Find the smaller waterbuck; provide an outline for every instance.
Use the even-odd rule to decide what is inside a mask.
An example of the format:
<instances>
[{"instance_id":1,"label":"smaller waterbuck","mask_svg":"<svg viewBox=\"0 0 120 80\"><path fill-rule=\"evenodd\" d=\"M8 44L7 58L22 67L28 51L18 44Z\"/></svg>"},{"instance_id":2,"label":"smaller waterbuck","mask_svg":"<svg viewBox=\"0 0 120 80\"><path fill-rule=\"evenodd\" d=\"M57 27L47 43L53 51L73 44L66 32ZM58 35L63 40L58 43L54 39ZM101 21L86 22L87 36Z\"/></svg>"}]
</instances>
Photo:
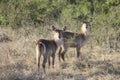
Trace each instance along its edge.
<instances>
[{"instance_id":1,"label":"smaller waterbuck","mask_svg":"<svg viewBox=\"0 0 120 80\"><path fill-rule=\"evenodd\" d=\"M80 33L75 33L67 31L63 32L63 38L64 42L62 46L59 51L58 56L59 54L59 62L60 60L60 56L64 62L65 59L64 56L68 49L68 47L71 47L76 48L77 54L77 56L78 58L81 53L80 50L81 48L84 44L87 39L88 41L88 39L90 35L91 27L92 19L88 20L90 21L86 21L82 22L82 25L80 29Z\"/></svg>"},{"instance_id":2,"label":"smaller waterbuck","mask_svg":"<svg viewBox=\"0 0 120 80\"><path fill-rule=\"evenodd\" d=\"M36 42L36 57L38 70L39 72L40 64L40 59L42 54L43 56L43 61L42 66L44 70L44 72L46 72L45 67L47 61L47 59L50 67L51 62L50 61L50 57L52 57L52 66L54 69L55 55L55 54L59 46L60 46L63 44L63 40L62 36L63 38L62 34L64 30L59 31L54 27L52 27L52 31L53 31L55 35L53 36L56 37L52 40L44 39L40 39L34 42Z\"/></svg>"}]
</instances>

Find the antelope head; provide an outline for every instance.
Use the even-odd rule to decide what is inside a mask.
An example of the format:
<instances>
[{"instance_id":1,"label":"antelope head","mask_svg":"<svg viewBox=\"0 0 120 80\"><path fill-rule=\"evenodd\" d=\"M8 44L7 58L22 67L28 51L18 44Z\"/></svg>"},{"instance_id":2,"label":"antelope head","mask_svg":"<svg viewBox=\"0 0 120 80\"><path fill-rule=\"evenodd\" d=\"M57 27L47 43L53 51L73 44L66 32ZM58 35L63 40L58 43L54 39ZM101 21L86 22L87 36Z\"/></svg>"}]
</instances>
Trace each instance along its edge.
<instances>
[{"instance_id":1,"label":"antelope head","mask_svg":"<svg viewBox=\"0 0 120 80\"><path fill-rule=\"evenodd\" d=\"M85 36L89 36L90 34L91 29L92 19L88 20L90 21L86 21L82 22L82 27L81 25L80 33L84 35Z\"/></svg>"},{"instance_id":2,"label":"antelope head","mask_svg":"<svg viewBox=\"0 0 120 80\"><path fill-rule=\"evenodd\" d=\"M65 26L62 30L58 29L54 26L52 26L53 35L54 39L57 43L58 47L59 46L63 44L63 34L65 30L66 32L66 28Z\"/></svg>"}]
</instances>

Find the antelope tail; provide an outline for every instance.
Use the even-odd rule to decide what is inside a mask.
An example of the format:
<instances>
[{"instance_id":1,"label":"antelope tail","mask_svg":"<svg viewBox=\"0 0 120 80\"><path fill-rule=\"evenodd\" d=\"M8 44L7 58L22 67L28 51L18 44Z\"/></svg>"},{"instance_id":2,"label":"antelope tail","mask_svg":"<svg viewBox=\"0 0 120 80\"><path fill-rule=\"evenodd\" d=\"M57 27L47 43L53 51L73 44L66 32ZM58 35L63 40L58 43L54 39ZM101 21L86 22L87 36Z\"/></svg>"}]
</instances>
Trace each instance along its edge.
<instances>
[{"instance_id":1,"label":"antelope tail","mask_svg":"<svg viewBox=\"0 0 120 80\"><path fill-rule=\"evenodd\" d=\"M36 60L38 68L38 72L39 71L40 63L41 51L40 50L42 44L44 51L43 55L44 53L45 55L46 49L46 47L44 43L38 41L36 44ZM41 44L41 45L40 46L40 44Z\"/></svg>"},{"instance_id":2,"label":"antelope tail","mask_svg":"<svg viewBox=\"0 0 120 80\"><path fill-rule=\"evenodd\" d=\"M36 62L38 67L38 71L39 71L40 63L40 53L39 44L36 44Z\"/></svg>"},{"instance_id":3,"label":"antelope tail","mask_svg":"<svg viewBox=\"0 0 120 80\"><path fill-rule=\"evenodd\" d=\"M44 43L40 42L41 46L42 45L44 49L44 55L46 52L46 47Z\"/></svg>"}]
</instances>

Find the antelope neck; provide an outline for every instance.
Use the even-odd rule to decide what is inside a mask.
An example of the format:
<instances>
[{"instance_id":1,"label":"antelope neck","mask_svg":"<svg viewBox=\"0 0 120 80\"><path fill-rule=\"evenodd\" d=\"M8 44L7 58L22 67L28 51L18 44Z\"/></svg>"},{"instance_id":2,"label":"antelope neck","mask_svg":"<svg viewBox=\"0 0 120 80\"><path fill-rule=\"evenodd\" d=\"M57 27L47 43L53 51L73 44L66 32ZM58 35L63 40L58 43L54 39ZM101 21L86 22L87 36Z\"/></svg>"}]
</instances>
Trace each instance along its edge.
<instances>
[{"instance_id":1,"label":"antelope neck","mask_svg":"<svg viewBox=\"0 0 120 80\"><path fill-rule=\"evenodd\" d=\"M63 40L59 39L61 40L55 40L55 42L57 46L58 47L62 45L63 44Z\"/></svg>"}]
</instances>

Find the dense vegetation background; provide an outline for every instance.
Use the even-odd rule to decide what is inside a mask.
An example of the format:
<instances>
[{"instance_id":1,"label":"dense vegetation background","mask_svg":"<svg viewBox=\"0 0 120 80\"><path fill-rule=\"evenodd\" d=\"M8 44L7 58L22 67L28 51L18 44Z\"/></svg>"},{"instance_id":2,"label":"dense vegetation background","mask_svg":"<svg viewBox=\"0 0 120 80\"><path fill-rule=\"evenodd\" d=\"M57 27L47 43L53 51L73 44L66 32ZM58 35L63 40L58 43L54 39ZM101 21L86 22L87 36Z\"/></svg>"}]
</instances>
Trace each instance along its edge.
<instances>
[{"instance_id":1,"label":"dense vegetation background","mask_svg":"<svg viewBox=\"0 0 120 80\"><path fill-rule=\"evenodd\" d=\"M120 0L18 0L0 0L0 26L5 27L11 27L15 29L22 27L43 27L47 25L49 25L48 26L57 24L58 25L61 27L62 26L66 26L69 28L67 29L77 30L80 26L80 21L86 20L90 18L93 18L94 22L93 23L93 32L92 30L95 40L96 38L97 43L102 44L101 42L106 41L107 38L108 43L112 42L112 39L115 39L115 42L113 43L116 43L116 39L118 40L118 37L120 37ZM111 45L115 47L118 47L118 45L113 44Z\"/></svg>"},{"instance_id":2,"label":"dense vegetation background","mask_svg":"<svg viewBox=\"0 0 120 80\"><path fill-rule=\"evenodd\" d=\"M120 0L0 0L0 79L3 80L119 80L120 78ZM66 57L65 55L67 61L64 63L59 63L57 58L55 64L56 67L53 69L48 69L48 67L47 66L48 73L45 77L41 77L42 75L42 71L39 75L36 71L35 52L35 45L33 41L40 38L45 38L49 39L53 36L50 37L51 31L46 30L52 26L50 25L54 25L59 29L63 27L63 26L67 26L67 31L78 32L78 34L80 29L81 23L81 21L85 20L85 21L89 19L89 18L93 18L93 22L91 30L91 37L82 49L81 52L82 52L81 59L76 59L76 54L75 50L70 48L66 54Z\"/></svg>"},{"instance_id":3,"label":"dense vegetation background","mask_svg":"<svg viewBox=\"0 0 120 80\"><path fill-rule=\"evenodd\" d=\"M106 26L109 22L109 25L114 26L120 26L119 12L120 8L120 1L118 0L19 0L21 1L15 0L0 0L0 23L1 25L5 25L15 27L20 27L26 25L30 25L41 24L45 23L52 24L53 21L57 22L58 21L64 24L68 24L62 22L68 22L72 20L81 20L93 17L94 18L96 23L99 22L99 23L103 21L105 22L102 24L106 24Z\"/></svg>"}]
</instances>

